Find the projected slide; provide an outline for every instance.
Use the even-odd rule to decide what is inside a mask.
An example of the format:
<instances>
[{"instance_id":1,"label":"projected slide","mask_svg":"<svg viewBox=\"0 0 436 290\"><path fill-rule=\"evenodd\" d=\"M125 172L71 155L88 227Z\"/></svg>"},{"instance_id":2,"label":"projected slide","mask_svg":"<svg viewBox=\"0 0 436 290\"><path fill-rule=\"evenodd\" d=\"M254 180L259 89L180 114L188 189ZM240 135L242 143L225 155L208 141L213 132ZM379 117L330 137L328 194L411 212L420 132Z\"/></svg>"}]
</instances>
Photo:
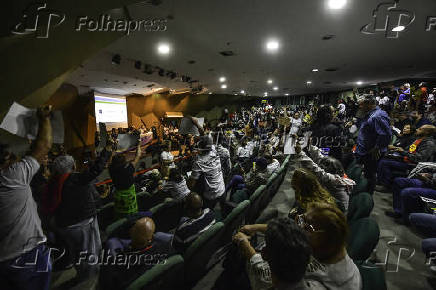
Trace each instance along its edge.
<instances>
[{"instance_id":1,"label":"projected slide","mask_svg":"<svg viewBox=\"0 0 436 290\"><path fill-rule=\"evenodd\" d=\"M112 128L120 128L118 127L126 128L128 125L127 116L127 112L126 99L123 97L118 98L114 97L109 97L95 94L95 113L97 125L100 122L105 123L108 130Z\"/></svg>"}]
</instances>

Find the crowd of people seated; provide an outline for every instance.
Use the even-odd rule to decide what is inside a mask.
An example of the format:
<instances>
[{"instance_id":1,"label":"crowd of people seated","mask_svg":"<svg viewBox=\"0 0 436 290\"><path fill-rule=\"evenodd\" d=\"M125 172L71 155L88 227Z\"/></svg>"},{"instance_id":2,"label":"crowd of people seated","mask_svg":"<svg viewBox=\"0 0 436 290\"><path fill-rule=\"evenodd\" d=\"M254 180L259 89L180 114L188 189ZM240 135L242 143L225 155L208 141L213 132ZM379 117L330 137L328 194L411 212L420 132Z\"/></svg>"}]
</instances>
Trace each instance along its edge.
<instances>
[{"instance_id":1,"label":"crowd of people seated","mask_svg":"<svg viewBox=\"0 0 436 290\"><path fill-rule=\"evenodd\" d=\"M430 238L423 242L423 248L429 255L436 246L436 219L431 211L431 202L436 203L436 151L435 140L436 104L425 83L414 86L407 84L399 88L372 90L339 101L337 106L316 103L302 106L275 106L261 104L230 113L226 110L218 123L206 121L203 126L190 117L200 136L178 134L177 126L161 127L162 133L144 128L111 131L105 147L80 158L69 156L61 146L53 146L50 119L51 108L47 105L38 109L40 124L39 132L29 151L20 158L14 155L7 145L0 145L0 268L0 283L8 289L49 289L52 272L75 268L74 286L95 279L101 289L122 289L154 266L163 263L170 256L183 253L204 233L224 218L242 201L247 200L279 170L286 156L290 156L296 168L288 171L295 194L295 203L289 205L289 216L271 219L267 224L243 225L234 235L232 241L239 250L246 266L247 286L256 289L363 289L363 283L359 270L346 251L349 232L347 216L353 194L357 192L393 191L393 211L386 214L404 224L415 226ZM136 134L138 138L143 134L151 133L156 141L144 149L138 146L134 157L116 151L115 141L118 133ZM155 216L157 207L169 204L181 204L176 227L161 232L161 218ZM112 222L120 222L123 226L109 236L98 215L100 207L112 203ZM353 165L361 171L368 184L361 190L360 174L354 179L346 170ZM143 159L150 155L157 165L152 171L145 168ZM97 178L106 170L110 177L111 184L98 183ZM264 235L264 242L257 244L250 238L257 233ZM60 249L61 255L56 256L51 249ZM96 134L96 148L102 139ZM115 261L130 261L120 265ZM145 193L150 199L142 199Z\"/></svg>"}]
</instances>

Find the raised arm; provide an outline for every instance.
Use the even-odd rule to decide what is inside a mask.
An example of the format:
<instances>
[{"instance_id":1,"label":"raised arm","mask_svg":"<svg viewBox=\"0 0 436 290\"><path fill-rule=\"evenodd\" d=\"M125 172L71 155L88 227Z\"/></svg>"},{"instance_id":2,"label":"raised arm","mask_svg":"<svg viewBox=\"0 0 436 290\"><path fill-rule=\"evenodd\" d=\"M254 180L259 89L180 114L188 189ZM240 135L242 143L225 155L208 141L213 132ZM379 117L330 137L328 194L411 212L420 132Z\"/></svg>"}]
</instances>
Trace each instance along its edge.
<instances>
[{"instance_id":1,"label":"raised arm","mask_svg":"<svg viewBox=\"0 0 436 290\"><path fill-rule=\"evenodd\" d=\"M39 127L37 137L33 148L30 155L36 159L39 163L43 160L50 150L53 142L52 135L52 129L50 120L51 112L51 106L44 106L37 109L37 114L39 121Z\"/></svg>"},{"instance_id":2,"label":"raised arm","mask_svg":"<svg viewBox=\"0 0 436 290\"><path fill-rule=\"evenodd\" d=\"M136 155L135 158L132 163L133 167L137 167L136 166L140 159L142 151L141 150L141 145L139 140L138 146L136 151Z\"/></svg>"}]
</instances>

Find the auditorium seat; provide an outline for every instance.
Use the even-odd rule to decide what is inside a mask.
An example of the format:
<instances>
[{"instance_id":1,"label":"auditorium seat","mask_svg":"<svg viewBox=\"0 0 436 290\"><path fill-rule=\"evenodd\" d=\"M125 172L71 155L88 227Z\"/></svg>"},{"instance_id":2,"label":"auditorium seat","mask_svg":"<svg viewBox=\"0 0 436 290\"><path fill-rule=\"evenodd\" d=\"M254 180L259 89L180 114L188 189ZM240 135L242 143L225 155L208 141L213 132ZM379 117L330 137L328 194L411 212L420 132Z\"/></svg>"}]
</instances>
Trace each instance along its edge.
<instances>
[{"instance_id":1,"label":"auditorium seat","mask_svg":"<svg viewBox=\"0 0 436 290\"><path fill-rule=\"evenodd\" d=\"M223 221L224 227L223 240L223 244L231 242L232 237L235 233L240 227L241 226L245 224L246 215L247 215L250 206L250 202L249 200L245 200L238 204L238 206L233 209L227 216Z\"/></svg>"},{"instance_id":2,"label":"auditorium seat","mask_svg":"<svg viewBox=\"0 0 436 290\"><path fill-rule=\"evenodd\" d=\"M169 232L177 227L181 218L183 214L183 201L166 201L150 209L154 221L156 226L156 231L165 232Z\"/></svg>"},{"instance_id":3,"label":"auditorium seat","mask_svg":"<svg viewBox=\"0 0 436 290\"><path fill-rule=\"evenodd\" d=\"M222 222L218 222L210 227L207 231L201 234L189 247L184 254L185 266L184 277L185 275L185 283L188 287L193 285L206 274L209 269L218 262L217 251L222 245L222 236L224 228L224 224Z\"/></svg>"},{"instance_id":4,"label":"auditorium seat","mask_svg":"<svg viewBox=\"0 0 436 290\"><path fill-rule=\"evenodd\" d=\"M361 192L361 193L351 197L348 210L347 219L349 223L356 220L363 218L369 217L371 213L374 206L374 202L372 197L369 193L365 192Z\"/></svg>"},{"instance_id":5,"label":"auditorium seat","mask_svg":"<svg viewBox=\"0 0 436 290\"><path fill-rule=\"evenodd\" d=\"M347 169L346 173L349 178L353 180L358 184L362 176L362 168L358 165L356 164L348 170Z\"/></svg>"},{"instance_id":6,"label":"auditorium seat","mask_svg":"<svg viewBox=\"0 0 436 290\"><path fill-rule=\"evenodd\" d=\"M354 260L367 260L377 245L379 240L380 232L379 226L376 221L371 218L364 218L354 221L349 224L350 230L350 234L347 245L347 250L350 257Z\"/></svg>"},{"instance_id":7,"label":"auditorium seat","mask_svg":"<svg viewBox=\"0 0 436 290\"><path fill-rule=\"evenodd\" d=\"M110 224L115 221L114 212L114 202L110 202L101 207L102 208L97 209L97 218L100 229L104 229Z\"/></svg>"},{"instance_id":8,"label":"auditorium seat","mask_svg":"<svg viewBox=\"0 0 436 290\"><path fill-rule=\"evenodd\" d=\"M258 216L260 215L261 207L262 195L266 188L265 184L258 187L258 188L250 197L250 207L249 211L247 215L247 223L251 223L255 221Z\"/></svg>"},{"instance_id":9,"label":"auditorium seat","mask_svg":"<svg viewBox=\"0 0 436 290\"><path fill-rule=\"evenodd\" d=\"M357 182L355 187L353 189L352 195L355 195L361 192L367 192L368 190L368 182L367 178L366 178L362 176L359 181L360 182Z\"/></svg>"},{"instance_id":10,"label":"auditorium seat","mask_svg":"<svg viewBox=\"0 0 436 290\"><path fill-rule=\"evenodd\" d=\"M366 261L355 261L361 275L362 279L362 283L363 285L362 290L386 290L387 288L385 274L383 269L378 266Z\"/></svg>"},{"instance_id":11,"label":"auditorium seat","mask_svg":"<svg viewBox=\"0 0 436 290\"><path fill-rule=\"evenodd\" d=\"M147 192L145 192L145 193L139 196L137 196L138 209L141 211L146 211L164 202L166 196L160 192L151 193Z\"/></svg>"},{"instance_id":12,"label":"auditorium seat","mask_svg":"<svg viewBox=\"0 0 436 290\"><path fill-rule=\"evenodd\" d=\"M184 261L182 255L176 255L168 258L165 263L156 265L151 268L129 285L126 289L129 290L139 290L143 289L150 290L167 290L180 288L183 283L183 271Z\"/></svg>"}]
</instances>

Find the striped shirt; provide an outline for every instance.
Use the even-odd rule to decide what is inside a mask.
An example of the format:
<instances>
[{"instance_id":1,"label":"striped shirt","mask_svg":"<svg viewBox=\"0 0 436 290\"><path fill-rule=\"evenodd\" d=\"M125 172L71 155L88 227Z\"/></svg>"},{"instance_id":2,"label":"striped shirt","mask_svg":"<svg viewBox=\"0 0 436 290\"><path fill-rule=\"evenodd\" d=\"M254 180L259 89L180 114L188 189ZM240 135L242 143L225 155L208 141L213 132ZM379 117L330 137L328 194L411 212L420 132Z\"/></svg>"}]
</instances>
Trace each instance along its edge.
<instances>
[{"instance_id":1,"label":"striped shirt","mask_svg":"<svg viewBox=\"0 0 436 290\"><path fill-rule=\"evenodd\" d=\"M176 230L174 236L172 244L174 249L178 252L182 253L191 245L196 238L204 232L208 230L215 222L215 214L212 209L207 208L203 210L202 215L195 219L191 218L183 217L180 224Z\"/></svg>"}]
</instances>

